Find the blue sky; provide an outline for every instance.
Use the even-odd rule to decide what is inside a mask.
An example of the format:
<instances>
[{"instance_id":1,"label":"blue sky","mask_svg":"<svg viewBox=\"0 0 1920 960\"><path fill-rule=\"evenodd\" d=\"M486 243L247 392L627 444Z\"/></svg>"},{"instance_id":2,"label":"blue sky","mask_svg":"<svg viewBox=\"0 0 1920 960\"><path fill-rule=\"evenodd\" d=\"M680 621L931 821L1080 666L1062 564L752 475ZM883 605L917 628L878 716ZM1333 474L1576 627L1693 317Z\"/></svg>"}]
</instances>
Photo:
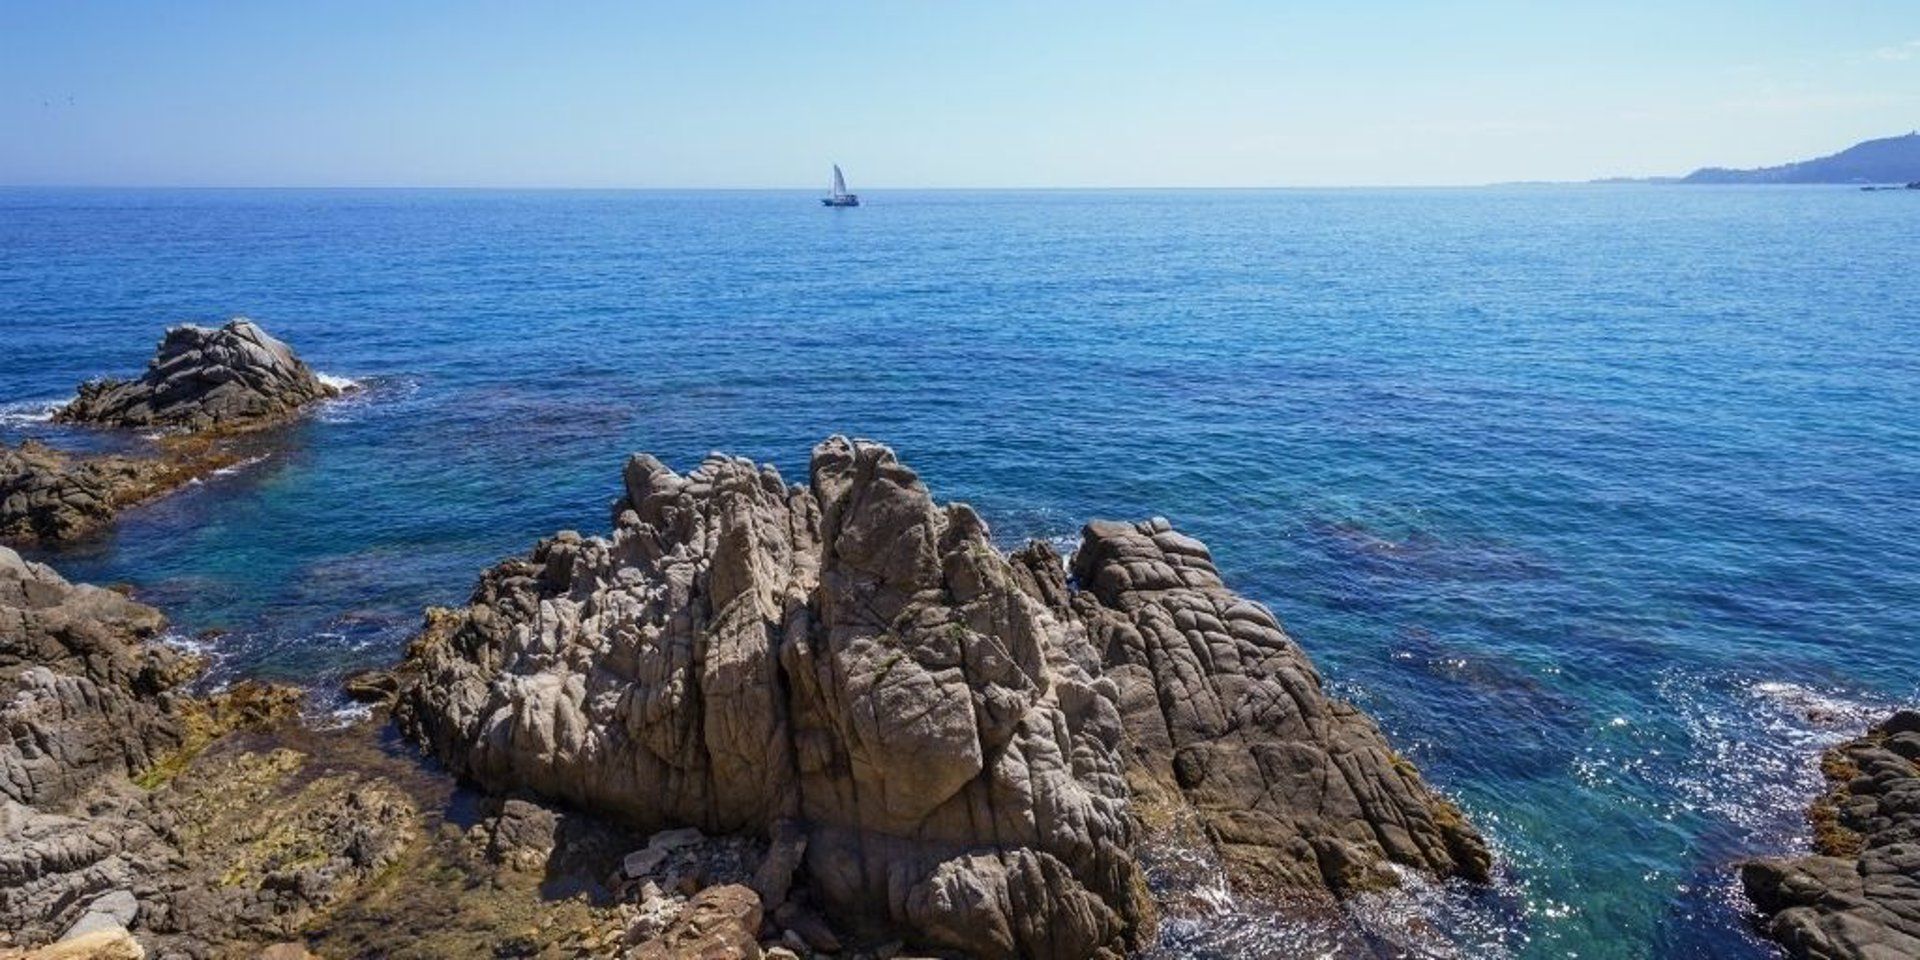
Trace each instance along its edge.
<instances>
[{"instance_id":1,"label":"blue sky","mask_svg":"<svg viewBox=\"0 0 1920 960\"><path fill-rule=\"evenodd\" d=\"M1669 2L1077 3L247 3L0 0L0 184L761 187L817 185L828 160L843 162L856 187L1437 184L1677 173L1705 164L1755 165L1803 158L1920 126L1920 29L1911 0Z\"/></svg>"}]
</instances>

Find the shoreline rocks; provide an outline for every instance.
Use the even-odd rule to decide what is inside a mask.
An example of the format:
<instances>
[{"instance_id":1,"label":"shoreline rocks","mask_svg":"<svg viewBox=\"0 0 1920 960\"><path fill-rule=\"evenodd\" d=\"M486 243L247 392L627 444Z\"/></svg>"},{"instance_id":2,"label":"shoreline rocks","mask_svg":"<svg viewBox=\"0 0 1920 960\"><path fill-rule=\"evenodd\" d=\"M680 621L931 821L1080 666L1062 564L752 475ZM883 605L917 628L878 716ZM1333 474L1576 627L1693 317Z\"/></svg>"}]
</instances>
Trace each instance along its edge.
<instances>
[{"instance_id":1,"label":"shoreline rocks","mask_svg":"<svg viewBox=\"0 0 1920 960\"><path fill-rule=\"evenodd\" d=\"M282 424L313 402L340 395L340 389L323 381L282 343L248 320L236 319L215 330L189 325L169 328L145 374L132 381L100 379L79 386L77 398L54 413L55 422L166 431L142 454L86 454L62 452L30 439L13 448L0 445L0 539L22 544L51 544L86 537L110 526L120 510L162 496L197 478L243 459L232 437Z\"/></svg>"},{"instance_id":2,"label":"shoreline rocks","mask_svg":"<svg viewBox=\"0 0 1920 960\"><path fill-rule=\"evenodd\" d=\"M341 390L324 382L284 344L245 318L236 318L216 329L187 324L168 329L146 371L134 380L98 379L79 386L77 398L53 414L55 421L117 427L236 431L251 430L280 423L310 403L338 395Z\"/></svg>"},{"instance_id":3,"label":"shoreline rocks","mask_svg":"<svg viewBox=\"0 0 1920 960\"><path fill-rule=\"evenodd\" d=\"M836 437L814 449L808 485L788 486L772 468L716 454L684 476L643 455L627 462L610 539L564 532L484 574L468 608L435 612L410 648L394 713L402 728L453 770L494 792L526 791L650 831L679 826L768 838L796 867L755 885L769 914L819 911L861 943L895 940L982 957L1119 957L1150 942L1157 917L1134 852L1144 807L1192 809L1242 891L1323 902L1396 882L1391 865L1484 881L1491 861L1481 837L1395 753L1364 714L1325 695L1308 660L1267 611L1225 588L1203 546L1165 524L1089 524L1068 580L1061 557L1039 542L1007 556L992 546L984 522L965 504L937 505L917 476L882 445Z\"/></svg>"},{"instance_id":4,"label":"shoreline rocks","mask_svg":"<svg viewBox=\"0 0 1920 960\"><path fill-rule=\"evenodd\" d=\"M1742 886L1760 914L1760 930L1800 960L1877 960L1920 956L1920 711L1900 710L1856 739L1830 749L1821 760L1829 789L1808 809L1815 853L1802 857L1757 859L1740 865Z\"/></svg>"},{"instance_id":5,"label":"shoreline rocks","mask_svg":"<svg viewBox=\"0 0 1920 960\"><path fill-rule=\"evenodd\" d=\"M182 438L161 444L160 456L86 455L63 452L31 439L15 447L0 446L0 539L18 543L53 543L80 539L108 527L120 511L170 492L194 478L238 461L240 455L208 443Z\"/></svg>"},{"instance_id":6,"label":"shoreline rocks","mask_svg":"<svg viewBox=\"0 0 1920 960\"><path fill-rule=\"evenodd\" d=\"M450 822L458 806L453 780L382 741L380 722L319 731L298 724L299 691L245 682L208 696L187 690L200 665L161 642L166 620L156 611L115 591L67 582L51 569L0 547L0 958L108 957L345 956L431 957L487 955L498 943L522 943L527 955L606 956L640 911L614 900L597 884L635 838L577 815L515 802L467 829Z\"/></svg>"},{"instance_id":7,"label":"shoreline rocks","mask_svg":"<svg viewBox=\"0 0 1920 960\"><path fill-rule=\"evenodd\" d=\"M326 731L298 723L299 692L245 682L213 695L192 692L197 662L160 642L166 619L128 596L82 584L0 549L0 957L74 955L95 946L133 956L674 956L1122 958L1154 943L1159 909L1144 880L1148 828L1174 815L1227 866L1236 889L1290 909L1392 884L1392 864L1446 877L1485 878L1486 847L1450 804L1430 790L1359 711L1326 697L1308 660L1267 611L1226 588L1203 547L1162 522L1088 525L1071 566L1044 543L1003 554L967 505L936 503L916 475L881 445L835 437L815 448L808 485L787 486L771 468L717 455L684 476L645 456L628 461L610 539L561 534L485 573L467 609L432 612L401 667L350 681L374 719ZM490 792L475 798L443 770L381 738L388 715L450 769Z\"/></svg>"}]
</instances>

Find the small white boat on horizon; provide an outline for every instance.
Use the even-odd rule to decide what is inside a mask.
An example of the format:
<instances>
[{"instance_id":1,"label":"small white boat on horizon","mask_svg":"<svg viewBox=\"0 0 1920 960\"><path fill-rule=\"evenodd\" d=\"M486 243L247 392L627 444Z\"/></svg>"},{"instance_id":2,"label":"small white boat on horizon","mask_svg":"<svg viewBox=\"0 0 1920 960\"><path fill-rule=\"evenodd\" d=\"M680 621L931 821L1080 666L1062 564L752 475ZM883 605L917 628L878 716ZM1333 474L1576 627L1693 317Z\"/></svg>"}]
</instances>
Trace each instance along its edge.
<instances>
[{"instance_id":1,"label":"small white boat on horizon","mask_svg":"<svg viewBox=\"0 0 1920 960\"><path fill-rule=\"evenodd\" d=\"M822 206L833 207L856 207L860 205L858 196L847 191L843 175L838 165L834 164L832 168L832 173L829 196L821 199Z\"/></svg>"}]
</instances>

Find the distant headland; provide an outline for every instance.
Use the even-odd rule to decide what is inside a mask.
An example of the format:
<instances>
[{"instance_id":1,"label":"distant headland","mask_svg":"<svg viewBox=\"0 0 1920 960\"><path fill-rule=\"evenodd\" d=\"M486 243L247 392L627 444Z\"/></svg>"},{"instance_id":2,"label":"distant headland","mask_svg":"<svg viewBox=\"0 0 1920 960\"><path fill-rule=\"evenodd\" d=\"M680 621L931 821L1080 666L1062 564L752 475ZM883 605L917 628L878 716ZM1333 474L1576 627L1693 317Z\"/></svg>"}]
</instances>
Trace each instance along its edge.
<instances>
[{"instance_id":1,"label":"distant headland","mask_svg":"<svg viewBox=\"0 0 1920 960\"><path fill-rule=\"evenodd\" d=\"M1813 159L1760 168L1743 169L1704 167L1682 177L1614 178L1598 182L1655 182L1693 184L1908 184L1920 182L1920 131L1904 135L1864 141L1834 154Z\"/></svg>"}]
</instances>

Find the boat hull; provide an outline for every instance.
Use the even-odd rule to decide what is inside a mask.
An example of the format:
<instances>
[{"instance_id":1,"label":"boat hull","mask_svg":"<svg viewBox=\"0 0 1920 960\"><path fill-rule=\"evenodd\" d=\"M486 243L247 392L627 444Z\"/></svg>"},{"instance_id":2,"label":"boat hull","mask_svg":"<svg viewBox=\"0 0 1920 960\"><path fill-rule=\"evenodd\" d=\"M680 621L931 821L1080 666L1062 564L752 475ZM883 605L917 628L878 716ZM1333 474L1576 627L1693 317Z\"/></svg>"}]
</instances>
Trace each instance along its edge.
<instances>
[{"instance_id":1,"label":"boat hull","mask_svg":"<svg viewBox=\"0 0 1920 960\"><path fill-rule=\"evenodd\" d=\"M857 195L845 195L845 196L822 198L820 202L827 207L856 207L860 205Z\"/></svg>"}]
</instances>

